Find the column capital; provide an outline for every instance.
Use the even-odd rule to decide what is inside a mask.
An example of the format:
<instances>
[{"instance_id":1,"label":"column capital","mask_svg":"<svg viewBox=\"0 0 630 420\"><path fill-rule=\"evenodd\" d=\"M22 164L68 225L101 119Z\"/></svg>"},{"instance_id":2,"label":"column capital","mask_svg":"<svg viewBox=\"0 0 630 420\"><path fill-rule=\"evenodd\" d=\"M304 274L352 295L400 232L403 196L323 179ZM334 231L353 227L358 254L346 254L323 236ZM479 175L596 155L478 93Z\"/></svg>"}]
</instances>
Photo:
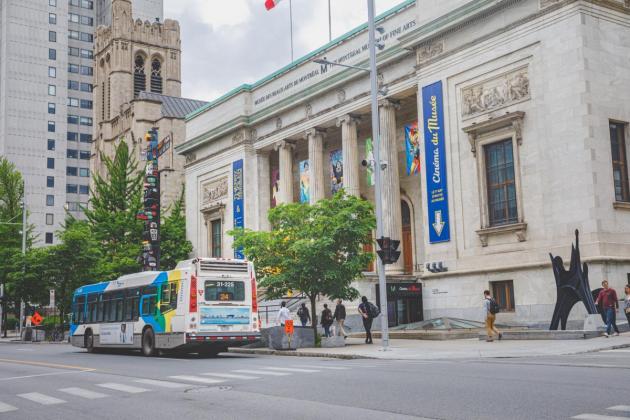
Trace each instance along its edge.
<instances>
[{"instance_id":1,"label":"column capital","mask_svg":"<svg viewBox=\"0 0 630 420\"><path fill-rule=\"evenodd\" d=\"M271 151L272 150L260 149L255 149L254 151L256 155L256 156L267 157L270 155Z\"/></svg>"},{"instance_id":2,"label":"column capital","mask_svg":"<svg viewBox=\"0 0 630 420\"><path fill-rule=\"evenodd\" d=\"M346 115L339 117L336 122L336 127L340 127L345 124L353 124L355 125L359 123L361 119L362 118L358 115L354 114L346 114Z\"/></svg>"},{"instance_id":3,"label":"column capital","mask_svg":"<svg viewBox=\"0 0 630 420\"><path fill-rule=\"evenodd\" d=\"M296 147L294 143L286 140L281 140L283 141L280 141L274 145L274 150L279 151L277 150L288 148L292 150Z\"/></svg>"},{"instance_id":4,"label":"column capital","mask_svg":"<svg viewBox=\"0 0 630 420\"><path fill-rule=\"evenodd\" d=\"M396 110L400 108L400 101L395 100L393 99L385 98L378 101L379 108L386 108L384 109L392 108Z\"/></svg>"},{"instance_id":5,"label":"column capital","mask_svg":"<svg viewBox=\"0 0 630 420\"><path fill-rule=\"evenodd\" d=\"M327 130L315 127L313 128L307 129L304 134L304 138L307 139L314 136L319 135L323 137L325 136Z\"/></svg>"}]
</instances>

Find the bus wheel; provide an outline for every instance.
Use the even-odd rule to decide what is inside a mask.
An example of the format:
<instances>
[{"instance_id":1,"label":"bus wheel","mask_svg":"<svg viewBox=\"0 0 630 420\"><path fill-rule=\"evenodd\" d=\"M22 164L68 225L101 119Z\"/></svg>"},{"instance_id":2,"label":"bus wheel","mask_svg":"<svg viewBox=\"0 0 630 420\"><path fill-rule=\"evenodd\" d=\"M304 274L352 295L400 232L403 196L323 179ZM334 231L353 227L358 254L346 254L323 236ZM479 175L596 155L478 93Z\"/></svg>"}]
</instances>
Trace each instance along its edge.
<instances>
[{"instance_id":1,"label":"bus wheel","mask_svg":"<svg viewBox=\"0 0 630 420\"><path fill-rule=\"evenodd\" d=\"M86 332L85 342L85 346L87 350L88 353L93 353L95 352L94 343L94 339L93 335L91 331Z\"/></svg>"},{"instance_id":2,"label":"bus wheel","mask_svg":"<svg viewBox=\"0 0 630 420\"><path fill-rule=\"evenodd\" d=\"M156 354L155 337L153 330L151 328L147 328L143 333L142 338L142 352L144 356L151 357Z\"/></svg>"}]
</instances>

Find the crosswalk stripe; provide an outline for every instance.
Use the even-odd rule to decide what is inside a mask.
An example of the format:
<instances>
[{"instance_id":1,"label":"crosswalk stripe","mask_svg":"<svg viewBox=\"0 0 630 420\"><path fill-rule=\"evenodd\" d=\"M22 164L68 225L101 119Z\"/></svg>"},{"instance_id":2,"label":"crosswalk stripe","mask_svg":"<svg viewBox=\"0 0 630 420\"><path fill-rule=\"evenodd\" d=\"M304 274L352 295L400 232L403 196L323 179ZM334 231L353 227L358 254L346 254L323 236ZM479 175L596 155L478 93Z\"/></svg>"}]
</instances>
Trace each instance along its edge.
<instances>
[{"instance_id":1,"label":"crosswalk stripe","mask_svg":"<svg viewBox=\"0 0 630 420\"><path fill-rule=\"evenodd\" d=\"M160 380L144 379L138 379L133 382L135 382L140 383L148 385L152 385L165 388L183 388L189 386L186 384L180 383Z\"/></svg>"},{"instance_id":2,"label":"crosswalk stripe","mask_svg":"<svg viewBox=\"0 0 630 420\"><path fill-rule=\"evenodd\" d=\"M118 391L130 393L134 394L136 393L140 393L148 391L148 389L136 387L128 385L116 383L104 383L102 384L97 384L97 386Z\"/></svg>"},{"instance_id":3,"label":"crosswalk stripe","mask_svg":"<svg viewBox=\"0 0 630 420\"><path fill-rule=\"evenodd\" d=\"M258 375L279 376L286 376L291 375L291 373L281 372L266 371L256 370L242 369L238 369L240 370L234 370L233 372L249 374Z\"/></svg>"},{"instance_id":4,"label":"crosswalk stripe","mask_svg":"<svg viewBox=\"0 0 630 420\"><path fill-rule=\"evenodd\" d=\"M15 411L19 408L0 402L0 413L10 412L11 411Z\"/></svg>"},{"instance_id":5,"label":"crosswalk stripe","mask_svg":"<svg viewBox=\"0 0 630 420\"><path fill-rule=\"evenodd\" d=\"M287 372L304 373L313 373L320 372L320 370L309 369L295 368L274 367L263 367L263 369L277 371Z\"/></svg>"},{"instance_id":6,"label":"crosswalk stripe","mask_svg":"<svg viewBox=\"0 0 630 420\"><path fill-rule=\"evenodd\" d=\"M585 413L587 414L581 414L577 416L572 417L573 419L588 420L628 420L628 418L626 417L608 416L604 415L592 414Z\"/></svg>"},{"instance_id":7,"label":"crosswalk stripe","mask_svg":"<svg viewBox=\"0 0 630 420\"><path fill-rule=\"evenodd\" d=\"M255 376L241 375L236 374L218 373L202 373L202 375L212 376L217 377L229 379L235 379L250 380L259 379L261 378Z\"/></svg>"},{"instance_id":8,"label":"crosswalk stripe","mask_svg":"<svg viewBox=\"0 0 630 420\"><path fill-rule=\"evenodd\" d=\"M630 406L624 405L617 405L619 406L615 406L607 408L607 410L619 411L624 412L630 412Z\"/></svg>"},{"instance_id":9,"label":"crosswalk stripe","mask_svg":"<svg viewBox=\"0 0 630 420\"><path fill-rule=\"evenodd\" d=\"M59 389L59 391L72 395L77 396L88 399L97 399L107 397L108 395L93 391L76 387L70 387L68 388Z\"/></svg>"},{"instance_id":10,"label":"crosswalk stripe","mask_svg":"<svg viewBox=\"0 0 630 420\"><path fill-rule=\"evenodd\" d=\"M315 369L336 370L346 370L350 369L348 367L332 366L324 366L304 365L291 365L291 367L304 368L311 369Z\"/></svg>"},{"instance_id":11,"label":"crosswalk stripe","mask_svg":"<svg viewBox=\"0 0 630 420\"><path fill-rule=\"evenodd\" d=\"M630 353L630 350L626 349L612 349L610 350L603 350L600 352L609 353Z\"/></svg>"},{"instance_id":12,"label":"crosswalk stripe","mask_svg":"<svg viewBox=\"0 0 630 420\"><path fill-rule=\"evenodd\" d=\"M66 401L59 399L46 395L39 393L34 392L30 393L19 394L16 396L44 405L50 405L66 403Z\"/></svg>"},{"instance_id":13,"label":"crosswalk stripe","mask_svg":"<svg viewBox=\"0 0 630 420\"><path fill-rule=\"evenodd\" d=\"M215 379L199 377L195 376L189 376L183 375L181 376L170 376L170 378L178 380L185 381L195 382L209 384L216 384L221 383L226 381L223 380Z\"/></svg>"}]
</instances>

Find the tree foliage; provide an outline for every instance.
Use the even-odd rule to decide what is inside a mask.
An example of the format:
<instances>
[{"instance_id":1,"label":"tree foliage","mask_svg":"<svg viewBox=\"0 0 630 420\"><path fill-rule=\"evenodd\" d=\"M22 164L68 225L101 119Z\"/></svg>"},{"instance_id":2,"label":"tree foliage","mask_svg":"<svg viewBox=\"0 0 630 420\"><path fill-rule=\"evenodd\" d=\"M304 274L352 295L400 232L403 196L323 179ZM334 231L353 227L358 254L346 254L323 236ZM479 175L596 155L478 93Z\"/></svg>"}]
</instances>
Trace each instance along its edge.
<instances>
[{"instance_id":1,"label":"tree foliage","mask_svg":"<svg viewBox=\"0 0 630 420\"><path fill-rule=\"evenodd\" d=\"M316 298L321 295L331 298L354 299L358 297L358 291L351 286L351 282L361 277L362 273L373 258L372 254L363 251L362 245L372 241L372 231L376 225L372 204L362 199L340 192L330 199L321 200L314 205L296 203L279 206L270 210L268 217L272 227L271 231L234 230L229 233L235 237L234 247L242 247L246 257L254 262L260 285L267 289L267 295L272 298L282 297L290 290L303 292L309 299L314 320ZM318 325L313 321L314 328Z\"/></svg>"}]
</instances>

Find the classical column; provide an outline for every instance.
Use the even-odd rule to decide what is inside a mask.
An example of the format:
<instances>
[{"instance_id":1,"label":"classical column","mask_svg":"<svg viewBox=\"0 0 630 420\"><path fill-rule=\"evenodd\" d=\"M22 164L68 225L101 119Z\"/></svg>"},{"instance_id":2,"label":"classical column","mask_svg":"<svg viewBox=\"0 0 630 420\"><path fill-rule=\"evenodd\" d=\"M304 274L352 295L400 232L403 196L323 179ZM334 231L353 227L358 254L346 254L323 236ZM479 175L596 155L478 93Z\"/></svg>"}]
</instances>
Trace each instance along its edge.
<instances>
[{"instance_id":1,"label":"classical column","mask_svg":"<svg viewBox=\"0 0 630 420\"><path fill-rule=\"evenodd\" d=\"M398 157L398 145L396 133L396 110L399 106L395 101L385 100L379 103L380 127L380 142L381 160L387 162L387 166L382 172L382 198L383 220L383 236L396 240L402 240L402 222L400 188ZM386 266L387 272L398 273L404 272L404 263L402 253L396 264ZM398 250L402 250L402 243Z\"/></svg>"},{"instance_id":2,"label":"classical column","mask_svg":"<svg viewBox=\"0 0 630 420\"><path fill-rule=\"evenodd\" d=\"M271 200L270 158L270 152L265 150L256 150L256 157L257 189L256 193L257 197L257 209L256 213L258 230L270 230L268 219L268 212L270 208Z\"/></svg>"},{"instance_id":3,"label":"classical column","mask_svg":"<svg viewBox=\"0 0 630 420\"><path fill-rule=\"evenodd\" d=\"M343 187L347 194L356 196L360 196L359 165L359 157L357 135L357 128L358 118L351 115L347 115L338 119L337 124L342 130L342 144L343 166Z\"/></svg>"},{"instance_id":4,"label":"classical column","mask_svg":"<svg viewBox=\"0 0 630 420\"><path fill-rule=\"evenodd\" d=\"M323 131L322 131L315 128L307 130L306 135L308 142L309 170L309 182L310 204L314 204L318 201L325 198L324 187L325 178L323 148L324 135Z\"/></svg>"},{"instance_id":5,"label":"classical column","mask_svg":"<svg viewBox=\"0 0 630 420\"><path fill-rule=\"evenodd\" d=\"M280 180L279 178L278 204L289 203L293 203L293 158L292 153L294 148L293 144L283 140L278 146L279 156L279 172Z\"/></svg>"}]
</instances>

